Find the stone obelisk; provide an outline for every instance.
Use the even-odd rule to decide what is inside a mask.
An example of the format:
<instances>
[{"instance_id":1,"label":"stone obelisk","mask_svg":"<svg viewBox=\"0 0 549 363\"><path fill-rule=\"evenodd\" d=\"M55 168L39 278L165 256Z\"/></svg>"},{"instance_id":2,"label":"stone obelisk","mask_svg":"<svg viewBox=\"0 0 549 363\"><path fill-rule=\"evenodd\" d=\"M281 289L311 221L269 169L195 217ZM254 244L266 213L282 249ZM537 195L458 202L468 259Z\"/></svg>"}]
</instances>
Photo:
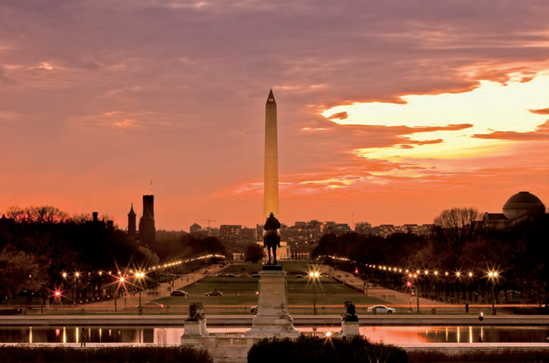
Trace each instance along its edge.
<instances>
[{"instance_id":1,"label":"stone obelisk","mask_svg":"<svg viewBox=\"0 0 549 363\"><path fill-rule=\"evenodd\" d=\"M293 319L289 313L286 296L286 279L287 274L280 265L271 266L265 266L259 273L260 277L259 286L259 297L256 316L252 320L253 327L245 333L247 337L262 338L282 337L295 338L300 335L293 325ZM264 222L271 212L279 220L278 171L277 128L277 106L271 89L266 104L265 135L264 188Z\"/></svg>"},{"instance_id":2,"label":"stone obelisk","mask_svg":"<svg viewBox=\"0 0 549 363\"><path fill-rule=\"evenodd\" d=\"M280 220L279 211L278 176L278 158L277 135L277 105L271 88L266 104L265 117L265 142L264 165L264 200L263 220L264 222L271 212Z\"/></svg>"}]
</instances>

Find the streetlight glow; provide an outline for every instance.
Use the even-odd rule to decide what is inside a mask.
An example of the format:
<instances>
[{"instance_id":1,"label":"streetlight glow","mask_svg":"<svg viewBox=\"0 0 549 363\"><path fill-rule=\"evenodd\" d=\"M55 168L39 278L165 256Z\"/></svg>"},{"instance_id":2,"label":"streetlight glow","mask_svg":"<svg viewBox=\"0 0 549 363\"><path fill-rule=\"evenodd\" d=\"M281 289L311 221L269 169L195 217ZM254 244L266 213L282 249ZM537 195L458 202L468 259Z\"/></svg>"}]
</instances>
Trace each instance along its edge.
<instances>
[{"instance_id":1,"label":"streetlight glow","mask_svg":"<svg viewBox=\"0 0 549 363\"><path fill-rule=\"evenodd\" d=\"M309 276L312 280L313 286L313 315L317 315L316 300L316 286L315 281L319 278L320 274L320 272L316 269L314 269L309 272Z\"/></svg>"}]
</instances>

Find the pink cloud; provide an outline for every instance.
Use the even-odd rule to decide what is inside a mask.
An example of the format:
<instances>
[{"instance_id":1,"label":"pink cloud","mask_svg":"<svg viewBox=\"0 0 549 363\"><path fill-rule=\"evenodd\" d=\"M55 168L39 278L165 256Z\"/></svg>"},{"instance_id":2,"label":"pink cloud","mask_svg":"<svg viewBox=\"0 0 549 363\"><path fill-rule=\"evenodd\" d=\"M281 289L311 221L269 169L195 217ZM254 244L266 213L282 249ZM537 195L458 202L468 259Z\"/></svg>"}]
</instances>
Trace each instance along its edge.
<instances>
[{"instance_id":1,"label":"pink cloud","mask_svg":"<svg viewBox=\"0 0 549 363\"><path fill-rule=\"evenodd\" d=\"M496 131L492 133L488 134L476 134L472 136L480 139L494 139L507 140L526 141L530 141L549 140L549 120L543 124L537 127L537 130L532 132L524 132L502 131Z\"/></svg>"},{"instance_id":2,"label":"pink cloud","mask_svg":"<svg viewBox=\"0 0 549 363\"><path fill-rule=\"evenodd\" d=\"M548 115L549 115L549 108L544 108L546 109L528 110L531 112L535 114Z\"/></svg>"}]
</instances>

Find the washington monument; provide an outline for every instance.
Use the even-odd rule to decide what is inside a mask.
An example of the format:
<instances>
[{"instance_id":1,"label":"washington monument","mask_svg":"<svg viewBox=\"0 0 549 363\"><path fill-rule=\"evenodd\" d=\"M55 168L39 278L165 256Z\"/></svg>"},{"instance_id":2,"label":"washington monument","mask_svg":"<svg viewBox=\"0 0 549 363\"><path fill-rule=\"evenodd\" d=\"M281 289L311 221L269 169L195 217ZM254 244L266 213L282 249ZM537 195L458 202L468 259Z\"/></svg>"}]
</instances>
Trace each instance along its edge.
<instances>
[{"instance_id":1,"label":"washington monument","mask_svg":"<svg viewBox=\"0 0 549 363\"><path fill-rule=\"evenodd\" d=\"M276 218L280 219L279 212L278 177L278 161L277 138L277 107L272 90L270 90L266 105L265 128L265 148L264 171L264 203L263 220L266 220L270 213L273 213Z\"/></svg>"}]
</instances>

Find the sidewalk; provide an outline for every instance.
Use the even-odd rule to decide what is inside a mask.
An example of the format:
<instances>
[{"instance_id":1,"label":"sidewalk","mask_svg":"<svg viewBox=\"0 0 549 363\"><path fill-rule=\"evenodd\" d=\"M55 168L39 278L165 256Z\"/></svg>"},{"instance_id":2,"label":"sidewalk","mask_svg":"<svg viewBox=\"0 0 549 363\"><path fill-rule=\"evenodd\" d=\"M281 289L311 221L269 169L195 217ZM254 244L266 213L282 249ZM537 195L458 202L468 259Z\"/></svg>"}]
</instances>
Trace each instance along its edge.
<instances>
[{"instance_id":1,"label":"sidewalk","mask_svg":"<svg viewBox=\"0 0 549 363\"><path fill-rule=\"evenodd\" d=\"M323 267L321 272L326 273L331 277L353 287L354 289L362 291L368 296L377 298L381 300L386 301L393 307L409 307L413 310L417 309L418 300L416 296L412 296L408 293L404 293L379 286L372 287L369 283L365 290L365 281L350 273L338 270L336 270L329 266L321 266ZM443 307L460 309L464 309L465 302L457 304L443 302L420 297L419 300L419 304L421 308L430 308ZM492 307L488 304L477 304L469 302L470 308L483 308L487 310ZM501 307L506 305L500 304L496 306Z\"/></svg>"},{"instance_id":2,"label":"sidewalk","mask_svg":"<svg viewBox=\"0 0 549 363\"><path fill-rule=\"evenodd\" d=\"M137 292L132 294L127 293L126 295L113 299L101 301L94 301L82 304L68 306L72 309L80 309L90 307L104 308L107 310L115 311L115 304L117 311L130 310L139 305L139 293ZM192 273L183 275L173 281L173 289L181 289L205 277L214 275L223 268L223 267L218 264L200 269ZM153 290L145 289L141 291L141 304L142 306L150 302L164 297L168 297L171 295L172 287L172 282L165 282L159 284L156 289ZM149 293L158 291L158 295ZM61 308L69 308L66 306L58 306ZM55 305L51 305L50 308L55 308Z\"/></svg>"},{"instance_id":3,"label":"sidewalk","mask_svg":"<svg viewBox=\"0 0 549 363\"><path fill-rule=\"evenodd\" d=\"M522 316L501 315L485 317L483 321L479 321L476 315L389 315L359 315L359 322L361 326L545 326L549 325L549 316L542 315ZM132 315L63 315L53 316L49 315L23 316L0 316L0 326L153 326L157 327L166 326L183 326L187 316L181 315L144 315L140 316L136 314ZM297 326L341 326L341 315L293 315L293 323ZM247 315L206 315L208 326L252 326L253 314Z\"/></svg>"}]
</instances>

